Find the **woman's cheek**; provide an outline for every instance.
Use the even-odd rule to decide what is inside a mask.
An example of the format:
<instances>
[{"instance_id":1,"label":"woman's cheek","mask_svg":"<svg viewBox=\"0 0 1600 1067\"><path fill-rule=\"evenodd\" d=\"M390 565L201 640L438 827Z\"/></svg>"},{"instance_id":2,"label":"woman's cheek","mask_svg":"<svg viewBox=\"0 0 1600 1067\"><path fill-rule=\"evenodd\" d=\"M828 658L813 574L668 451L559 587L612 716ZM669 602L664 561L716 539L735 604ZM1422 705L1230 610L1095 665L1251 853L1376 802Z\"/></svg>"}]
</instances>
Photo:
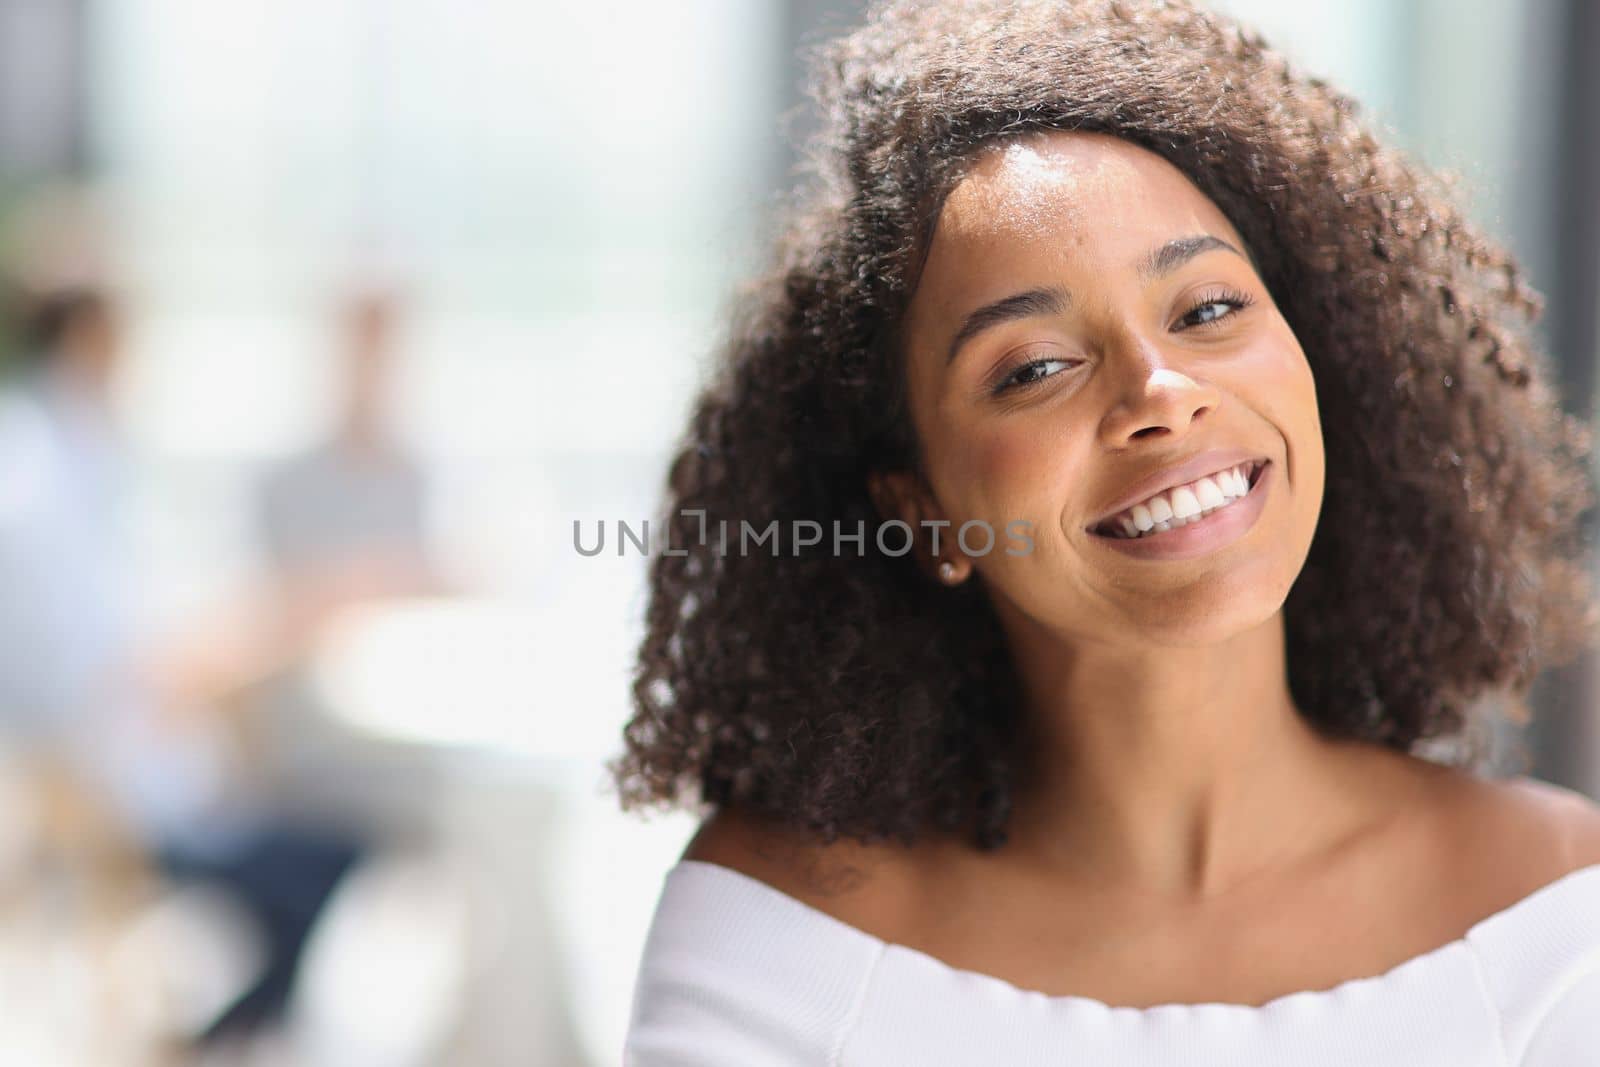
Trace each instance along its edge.
<instances>
[{"instance_id":1,"label":"woman's cheek","mask_svg":"<svg viewBox=\"0 0 1600 1067\"><path fill-rule=\"evenodd\" d=\"M986 436L969 451L972 473L978 484L976 496L988 505L1017 512L1000 517L1001 522L1024 516L1033 497L1051 491L1061 468L1061 462L1052 462L1052 437L1036 428L1028 430L1020 426Z\"/></svg>"}]
</instances>

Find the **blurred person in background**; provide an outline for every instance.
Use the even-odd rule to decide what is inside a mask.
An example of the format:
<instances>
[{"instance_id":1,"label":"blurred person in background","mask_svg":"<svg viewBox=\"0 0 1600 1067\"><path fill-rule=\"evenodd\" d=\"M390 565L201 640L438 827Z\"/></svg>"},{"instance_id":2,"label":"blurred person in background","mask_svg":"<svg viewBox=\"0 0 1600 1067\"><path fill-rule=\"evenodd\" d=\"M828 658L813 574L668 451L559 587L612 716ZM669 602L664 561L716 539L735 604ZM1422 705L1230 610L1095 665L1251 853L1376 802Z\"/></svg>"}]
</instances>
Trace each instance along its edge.
<instances>
[{"instance_id":1,"label":"blurred person in background","mask_svg":"<svg viewBox=\"0 0 1600 1067\"><path fill-rule=\"evenodd\" d=\"M20 297L21 377L0 402L0 634L0 728L8 745L26 756L43 791L93 815L73 825L101 827L104 839L146 859L149 869L176 883L200 881L226 889L258 923L267 952L258 980L213 1021L201 1041L228 1039L274 1020L284 1009L301 947L319 909L361 850L332 829L288 822L235 785L239 775L228 722L203 708L205 687L171 672L204 657L156 654L137 631L122 503L126 488L123 448L112 417L111 388L123 349L119 305L102 285L80 284Z\"/></svg>"},{"instance_id":2,"label":"blurred person in background","mask_svg":"<svg viewBox=\"0 0 1600 1067\"><path fill-rule=\"evenodd\" d=\"M139 838L174 838L186 832L217 789L218 750L198 733L180 740L170 735L137 647L122 508L125 480L122 451L111 414L111 388L121 351L119 307L114 297L100 285L78 284L17 297L19 377L0 397L0 583L0 730L49 781L91 781Z\"/></svg>"},{"instance_id":3,"label":"blurred person in background","mask_svg":"<svg viewBox=\"0 0 1600 1067\"><path fill-rule=\"evenodd\" d=\"M340 399L334 430L328 438L270 471L262 486L259 517L262 541L288 609L288 618L312 637L329 616L345 605L378 598L442 593L446 587L428 560L425 529L427 485L421 467L397 440L388 411L394 368L394 345L402 301L394 289L370 286L353 289L340 311Z\"/></svg>"},{"instance_id":4,"label":"blurred person in background","mask_svg":"<svg viewBox=\"0 0 1600 1067\"><path fill-rule=\"evenodd\" d=\"M428 485L422 465L402 446L392 424L390 404L403 299L394 288L360 284L346 289L335 307L334 384L336 394L333 425L323 438L271 466L255 486L255 534L266 568L265 592L245 596L239 629L258 637L236 645L235 668L218 688L247 693L255 708L267 788L321 818L340 817L370 833L410 832L407 818L368 796L353 796L342 787L350 764L359 762L370 777L388 756L364 739L349 737L317 680L317 668L337 628L355 609L382 608L383 603L456 592L432 564L426 529ZM407 782L408 794L421 786L420 780ZM407 765L408 778L426 772Z\"/></svg>"}]
</instances>

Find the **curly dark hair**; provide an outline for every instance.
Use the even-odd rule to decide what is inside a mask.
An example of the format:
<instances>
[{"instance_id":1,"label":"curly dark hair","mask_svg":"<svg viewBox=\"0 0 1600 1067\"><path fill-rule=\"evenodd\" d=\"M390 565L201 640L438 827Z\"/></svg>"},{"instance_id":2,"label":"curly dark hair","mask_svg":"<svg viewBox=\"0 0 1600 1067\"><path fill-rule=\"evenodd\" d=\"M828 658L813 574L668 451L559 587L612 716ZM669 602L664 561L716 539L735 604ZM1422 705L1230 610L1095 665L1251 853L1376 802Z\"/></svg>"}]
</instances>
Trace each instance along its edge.
<instances>
[{"instance_id":1,"label":"curly dark hair","mask_svg":"<svg viewBox=\"0 0 1600 1067\"><path fill-rule=\"evenodd\" d=\"M897 332L945 197L978 152L1010 137L1049 129L1106 132L1163 156L1233 221L1314 372L1326 446L1325 501L1310 553L1283 607L1291 698L1319 732L1415 752L1436 745L1454 762L1482 762L1476 728L1504 713L1526 722L1525 694L1538 671L1593 646L1596 621L1584 524L1594 500L1587 427L1559 407L1532 327L1543 306L1508 253L1476 231L1455 204L1451 182L1374 140L1351 97L1294 69L1256 34L1182 0L972 1L875 6L863 27L820 49L814 69L824 124L771 271L748 291L713 381L703 392L670 470L663 520L678 554L656 554L624 752L609 765L624 807L730 805L813 839L913 840L931 827L970 834L982 850L1002 846L1019 768L1019 688L996 617L977 582L952 590L873 543L880 521L866 486L872 471L918 469ZM860 552L722 552L706 528L804 520L868 532Z\"/></svg>"}]
</instances>

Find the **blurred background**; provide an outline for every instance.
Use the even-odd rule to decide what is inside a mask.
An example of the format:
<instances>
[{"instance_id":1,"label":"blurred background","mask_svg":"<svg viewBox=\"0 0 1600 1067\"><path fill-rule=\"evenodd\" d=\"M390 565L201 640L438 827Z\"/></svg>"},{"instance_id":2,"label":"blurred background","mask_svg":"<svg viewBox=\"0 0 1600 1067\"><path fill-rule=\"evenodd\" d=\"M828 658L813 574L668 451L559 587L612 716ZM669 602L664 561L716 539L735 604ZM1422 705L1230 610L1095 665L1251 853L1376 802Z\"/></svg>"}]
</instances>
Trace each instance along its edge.
<instances>
[{"instance_id":1,"label":"blurred background","mask_svg":"<svg viewBox=\"0 0 1600 1067\"><path fill-rule=\"evenodd\" d=\"M618 1063L638 956L661 880L694 829L690 815L622 816L602 770L619 745L646 560L575 552L572 524L648 518L734 284L759 263L772 207L794 160L787 136L806 132L795 49L854 22L860 4L801 0L594 0L584 5L518 0L0 0L0 633L0 1065L586 1065ZM1517 252L1549 304L1544 322L1569 410L1591 420L1600 319L1600 5L1589 0L1229 0L1279 48L1354 94L1393 139L1451 172L1481 225ZM1596 794L1600 754L1592 662L1542 678L1526 749L1539 776Z\"/></svg>"}]
</instances>

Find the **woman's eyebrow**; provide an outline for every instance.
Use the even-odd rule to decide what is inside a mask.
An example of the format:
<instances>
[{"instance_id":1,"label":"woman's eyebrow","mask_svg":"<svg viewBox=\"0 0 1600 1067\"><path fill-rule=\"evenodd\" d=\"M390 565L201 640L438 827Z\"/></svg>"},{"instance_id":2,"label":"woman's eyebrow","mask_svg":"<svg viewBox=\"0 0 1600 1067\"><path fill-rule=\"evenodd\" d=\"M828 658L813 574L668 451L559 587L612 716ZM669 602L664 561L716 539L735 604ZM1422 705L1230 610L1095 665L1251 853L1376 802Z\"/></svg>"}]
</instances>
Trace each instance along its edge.
<instances>
[{"instance_id":1,"label":"woman's eyebrow","mask_svg":"<svg viewBox=\"0 0 1600 1067\"><path fill-rule=\"evenodd\" d=\"M1140 277L1146 281L1154 280L1170 273L1191 259L1207 251L1220 250L1231 252L1248 262L1252 261L1231 244L1213 235L1204 234L1176 238L1169 241L1150 253L1139 268Z\"/></svg>"},{"instance_id":2,"label":"woman's eyebrow","mask_svg":"<svg viewBox=\"0 0 1600 1067\"><path fill-rule=\"evenodd\" d=\"M953 361L960 348L977 334L1006 322L1037 316L1060 315L1071 305L1071 294L1061 287L1042 287L1016 294L979 307L968 315L952 339L947 351L947 365ZM1137 269L1142 280L1151 281L1171 273L1190 260L1205 252L1216 250L1228 251L1251 263L1249 258L1228 242L1208 233L1172 239L1146 255Z\"/></svg>"},{"instance_id":3,"label":"woman's eyebrow","mask_svg":"<svg viewBox=\"0 0 1600 1067\"><path fill-rule=\"evenodd\" d=\"M958 351L966 342L979 333L1005 322L1037 316L1059 315L1070 305L1070 294L1057 286L1030 290L1004 298L978 308L968 315L950 343L947 354L947 364L953 361Z\"/></svg>"}]
</instances>

